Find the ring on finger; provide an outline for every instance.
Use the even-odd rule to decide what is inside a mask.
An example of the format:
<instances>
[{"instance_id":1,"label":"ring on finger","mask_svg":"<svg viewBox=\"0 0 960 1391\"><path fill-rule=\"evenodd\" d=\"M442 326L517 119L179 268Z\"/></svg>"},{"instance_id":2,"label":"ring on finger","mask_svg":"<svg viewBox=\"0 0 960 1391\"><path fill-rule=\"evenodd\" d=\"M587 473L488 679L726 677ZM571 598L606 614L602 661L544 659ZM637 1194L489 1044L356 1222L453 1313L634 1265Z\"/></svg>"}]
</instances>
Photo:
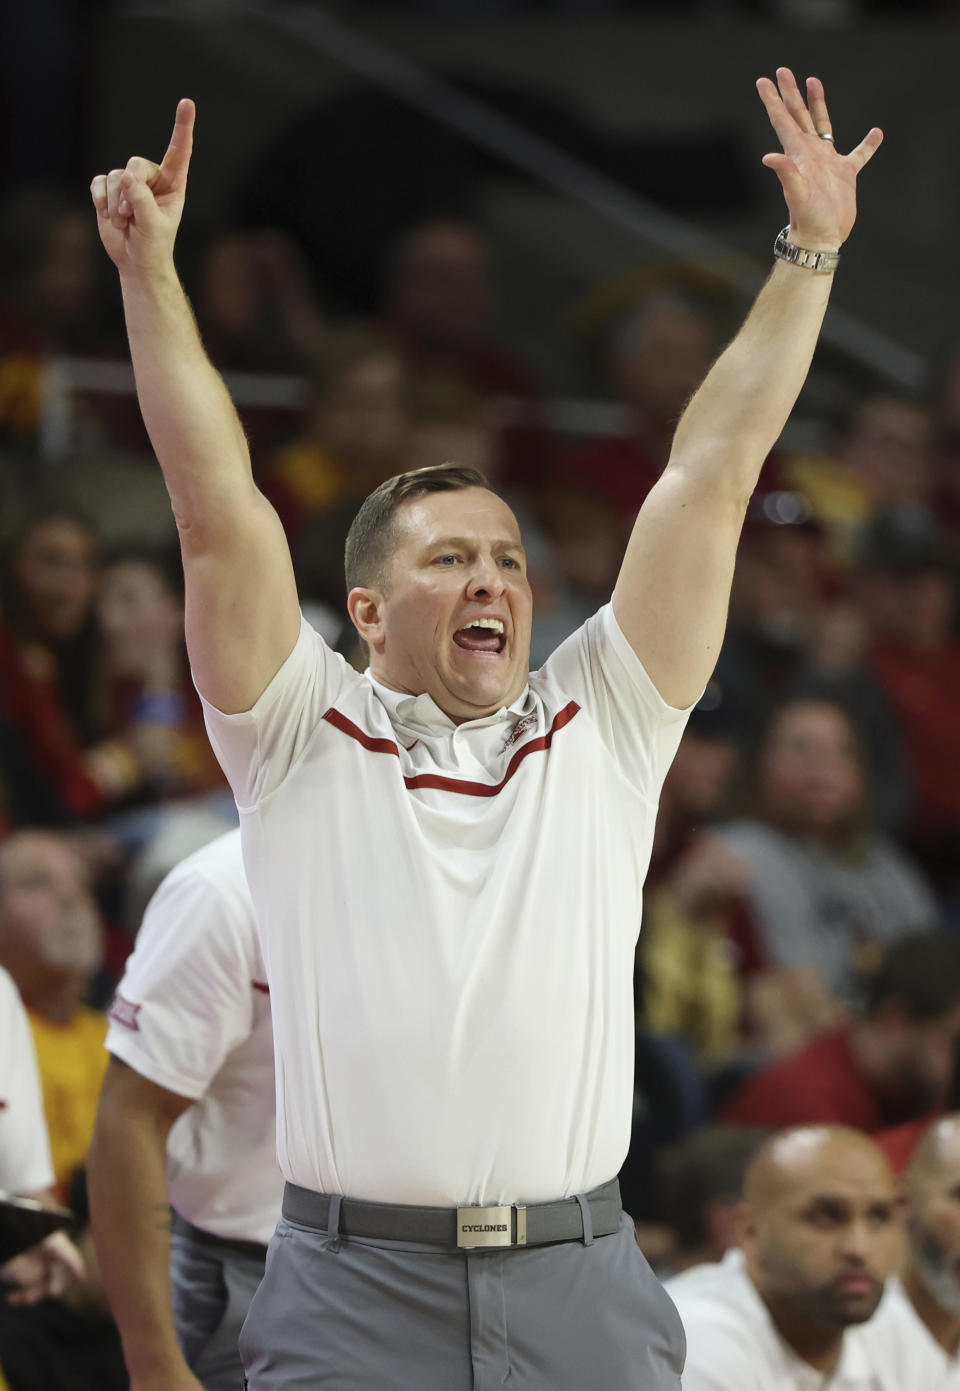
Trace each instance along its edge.
<instances>
[{"instance_id":1,"label":"ring on finger","mask_svg":"<svg viewBox=\"0 0 960 1391\"><path fill-rule=\"evenodd\" d=\"M835 142L833 133L827 132L817 132L818 137L833 144Z\"/></svg>"}]
</instances>

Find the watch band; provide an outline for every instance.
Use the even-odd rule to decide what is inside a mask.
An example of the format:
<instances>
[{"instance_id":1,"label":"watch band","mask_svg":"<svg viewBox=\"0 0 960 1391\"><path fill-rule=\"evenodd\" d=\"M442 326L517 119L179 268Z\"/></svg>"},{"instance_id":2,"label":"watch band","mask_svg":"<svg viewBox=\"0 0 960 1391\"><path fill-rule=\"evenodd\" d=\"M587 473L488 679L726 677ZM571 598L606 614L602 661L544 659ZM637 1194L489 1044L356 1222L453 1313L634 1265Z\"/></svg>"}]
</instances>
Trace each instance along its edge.
<instances>
[{"instance_id":1,"label":"watch band","mask_svg":"<svg viewBox=\"0 0 960 1391\"><path fill-rule=\"evenodd\" d=\"M829 273L834 271L839 263L840 255L839 251L814 251L800 247L788 240L789 225L781 230L776 239L774 246L774 254L776 258L821 273Z\"/></svg>"}]
</instances>

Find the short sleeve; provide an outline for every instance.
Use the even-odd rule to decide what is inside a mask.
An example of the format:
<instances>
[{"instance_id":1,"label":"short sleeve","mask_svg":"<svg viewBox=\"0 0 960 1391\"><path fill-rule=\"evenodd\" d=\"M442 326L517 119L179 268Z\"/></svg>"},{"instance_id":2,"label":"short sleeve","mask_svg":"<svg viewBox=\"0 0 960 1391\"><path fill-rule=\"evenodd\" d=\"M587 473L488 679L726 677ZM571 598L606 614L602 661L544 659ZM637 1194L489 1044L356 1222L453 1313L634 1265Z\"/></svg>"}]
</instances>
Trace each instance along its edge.
<instances>
[{"instance_id":1,"label":"short sleeve","mask_svg":"<svg viewBox=\"0 0 960 1391\"><path fill-rule=\"evenodd\" d=\"M0 968L0 1121L0 1189L13 1194L38 1192L53 1186L54 1178L34 1044L27 1016L14 982L7 972Z\"/></svg>"},{"instance_id":2,"label":"short sleeve","mask_svg":"<svg viewBox=\"0 0 960 1391\"><path fill-rule=\"evenodd\" d=\"M607 604L562 643L532 680L552 682L567 699L573 698L590 714L606 746L613 753L626 777L646 799L656 804L665 777L679 745L692 706L681 710L669 705L662 698L616 620L611 604Z\"/></svg>"},{"instance_id":3,"label":"short sleeve","mask_svg":"<svg viewBox=\"0 0 960 1391\"><path fill-rule=\"evenodd\" d=\"M340 655L332 652L317 632L302 618L300 633L292 651L250 711L225 715L200 694L209 740L231 787L240 812L249 810L279 786L307 747L324 714L346 690L362 680Z\"/></svg>"},{"instance_id":4,"label":"short sleeve","mask_svg":"<svg viewBox=\"0 0 960 1391\"><path fill-rule=\"evenodd\" d=\"M109 1051L150 1081L182 1096L196 1099L203 1094L230 1052L248 1036L252 1023L254 979L260 972L252 904L248 897L238 850L238 893L228 895L206 875L189 867L175 869L152 897L110 1010L110 1024L106 1045Z\"/></svg>"}]
</instances>

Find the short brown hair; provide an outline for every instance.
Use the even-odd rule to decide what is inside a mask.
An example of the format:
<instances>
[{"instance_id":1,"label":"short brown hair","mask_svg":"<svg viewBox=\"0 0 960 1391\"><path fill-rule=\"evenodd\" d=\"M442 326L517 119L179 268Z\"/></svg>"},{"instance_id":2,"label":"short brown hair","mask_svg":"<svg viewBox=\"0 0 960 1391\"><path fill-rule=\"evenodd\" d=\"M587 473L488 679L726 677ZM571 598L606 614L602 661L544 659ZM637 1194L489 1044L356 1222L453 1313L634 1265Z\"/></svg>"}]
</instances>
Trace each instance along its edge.
<instances>
[{"instance_id":1,"label":"short brown hair","mask_svg":"<svg viewBox=\"0 0 960 1391\"><path fill-rule=\"evenodd\" d=\"M479 488L494 492L484 474L474 468L447 463L409 471L386 480L367 496L350 526L345 545L345 579L348 593L357 586L384 586L388 564L397 543L396 513L405 502L433 493L473 488Z\"/></svg>"}]
</instances>

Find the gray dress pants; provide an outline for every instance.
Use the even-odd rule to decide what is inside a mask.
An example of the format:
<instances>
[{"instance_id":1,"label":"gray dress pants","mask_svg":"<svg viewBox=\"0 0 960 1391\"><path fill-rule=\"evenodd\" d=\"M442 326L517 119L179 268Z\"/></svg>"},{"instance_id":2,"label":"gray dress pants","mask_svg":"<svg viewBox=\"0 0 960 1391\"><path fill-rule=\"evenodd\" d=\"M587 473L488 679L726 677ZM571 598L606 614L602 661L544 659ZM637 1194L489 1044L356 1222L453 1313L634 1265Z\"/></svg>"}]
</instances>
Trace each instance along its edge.
<instances>
[{"instance_id":1,"label":"gray dress pants","mask_svg":"<svg viewBox=\"0 0 960 1391\"><path fill-rule=\"evenodd\" d=\"M449 1252L417 1244L344 1237L281 1220L268 1252L266 1274L253 1300L239 1341L249 1391L444 1391L491 1391L504 1385L515 1391L679 1391L686 1341L678 1313L637 1247L631 1219L623 1214L618 1231L608 1236L505 1251Z\"/></svg>"},{"instance_id":2,"label":"gray dress pants","mask_svg":"<svg viewBox=\"0 0 960 1391\"><path fill-rule=\"evenodd\" d=\"M176 1329L185 1360L206 1391L239 1391L243 1384L243 1374L238 1347L238 1338L253 1295L263 1275L264 1258L197 1240L178 1223L171 1236L170 1279Z\"/></svg>"}]
</instances>

